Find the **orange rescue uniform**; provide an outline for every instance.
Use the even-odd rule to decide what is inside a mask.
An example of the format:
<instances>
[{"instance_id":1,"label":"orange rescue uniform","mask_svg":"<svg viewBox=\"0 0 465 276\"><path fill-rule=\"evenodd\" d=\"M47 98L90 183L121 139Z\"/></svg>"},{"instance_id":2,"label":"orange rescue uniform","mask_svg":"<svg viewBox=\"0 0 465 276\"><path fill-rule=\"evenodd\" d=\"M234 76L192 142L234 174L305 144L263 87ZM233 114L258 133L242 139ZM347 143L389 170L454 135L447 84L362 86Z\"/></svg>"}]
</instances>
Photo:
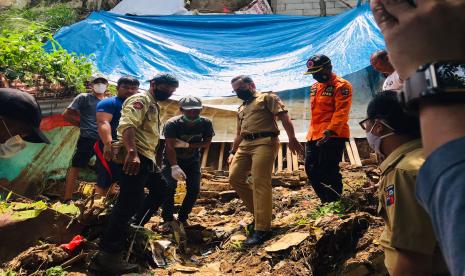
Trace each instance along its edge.
<instances>
[{"instance_id":1,"label":"orange rescue uniform","mask_svg":"<svg viewBox=\"0 0 465 276\"><path fill-rule=\"evenodd\" d=\"M324 137L324 130L330 130L337 134L332 137L349 138L350 134L348 122L351 104L352 102L352 85L346 80L338 76L333 73L330 81L326 83L316 83L312 85L310 97L311 113L311 120L309 130L306 137L308 141L318 140Z\"/></svg>"}]
</instances>

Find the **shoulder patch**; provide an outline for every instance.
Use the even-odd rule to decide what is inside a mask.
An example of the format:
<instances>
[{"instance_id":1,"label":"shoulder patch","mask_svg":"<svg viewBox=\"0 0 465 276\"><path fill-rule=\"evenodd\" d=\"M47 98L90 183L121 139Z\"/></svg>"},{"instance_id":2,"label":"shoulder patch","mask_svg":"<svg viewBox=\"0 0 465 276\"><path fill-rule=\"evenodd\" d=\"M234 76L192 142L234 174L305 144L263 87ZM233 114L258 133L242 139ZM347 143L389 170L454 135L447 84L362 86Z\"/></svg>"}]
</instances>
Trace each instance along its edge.
<instances>
[{"instance_id":1,"label":"shoulder patch","mask_svg":"<svg viewBox=\"0 0 465 276\"><path fill-rule=\"evenodd\" d=\"M137 109L138 110L142 109L144 106L144 104L140 101L135 101L133 104L133 108Z\"/></svg>"},{"instance_id":2,"label":"shoulder patch","mask_svg":"<svg viewBox=\"0 0 465 276\"><path fill-rule=\"evenodd\" d=\"M345 96L349 95L350 90L349 89L348 87L344 86L343 88L342 86L341 93L341 94Z\"/></svg>"},{"instance_id":3,"label":"shoulder patch","mask_svg":"<svg viewBox=\"0 0 465 276\"><path fill-rule=\"evenodd\" d=\"M390 206L394 204L395 202L395 189L393 183L385 188L386 200L386 206Z\"/></svg>"},{"instance_id":4,"label":"shoulder patch","mask_svg":"<svg viewBox=\"0 0 465 276\"><path fill-rule=\"evenodd\" d=\"M334 94L334 88L333 86L329 86L327 87L326 87L324 91L323 91L321 95L323 96L327 96L332 97Z\"/></svg>"}]
</instances>

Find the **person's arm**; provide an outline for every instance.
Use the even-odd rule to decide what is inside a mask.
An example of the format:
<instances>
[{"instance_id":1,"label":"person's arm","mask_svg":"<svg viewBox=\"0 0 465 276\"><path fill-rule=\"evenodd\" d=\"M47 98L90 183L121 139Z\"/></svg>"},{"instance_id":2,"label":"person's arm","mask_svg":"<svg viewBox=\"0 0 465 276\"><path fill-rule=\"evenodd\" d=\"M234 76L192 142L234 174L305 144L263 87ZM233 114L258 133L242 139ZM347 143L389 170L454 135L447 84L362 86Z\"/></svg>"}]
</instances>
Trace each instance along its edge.
<instances>
[{"instance_id":1,"label":"person's arm","mask_svg":"<svg viewBox=\"0 0 465 276\"><path fill-rule=\"evenodd\" d=\"M289 148L293 153L298 154L303 154L303 148L302 146L296 138L294 128L289 115L288 112L282 112L277 114L278 117L281 121L284 128L288 136L289 142Z\"/></svg>"},{"instance_id":2,"label":"person's arm","mask_svg":"<svg viewBox=\"0 0 465 276\"><path fill-rule=\"evenodd\" d=\"M202 142L194 143L189 143L189 147L187 148L206 148L211 144L212 138L212 137L208 138L204 138Z\"/></svg>"},{"instance_id":3,"label":"person's arm","mask_svg":"<svg viewBox=\"0 0 465 276\"><path fill-rule=\"evenodd\" d=\"M229 164L232 162L234 155L234 154L238 149L239 146L243 139L241 136L241 126L239 118L238 118L237 122L236 135L233 141L232 147L231 148L231 152L227 160Z\"/></svg>"},{"instance_id":4,"label":"person's arm","mask_svg":"<svg viewBox=\"0 0 465 276\"><path fill-rule=\"evenodd\" d=\"M104 146L103 151L103 152L105 159L110 160L112 159L111 142L112 144L112 131L110 123L113 117L113 115L109 113L103 112L97 112L96 115L98 130L99 136Z\"/></svg>"},{"instance_id":5,"label":"person's arm","mask_svg":"<svg viewBox=\"0 0 465 276\"><path fill-rule=\"evenodd\" d=\"M139 171L140 165L140 159L137 152L136 142L135 135L135 128L129 127L124 130L122 134L123 139L123 143L127 153L123 167L124 172L129 175L137 175Z\"/></svg>"},{"instance_id":6,"label":"person's arm","mask_svg":"<svg viewBox=\"0 0 465 276\"><path fill-rule=\"evenodd\" d=\"M63 116L65 120L73 125L79 127L80 125L80 112L77 110L75 110L68 108L63 112Z\"/></svg>"},{"instance_id":7,"label":"person's arm","mask_svg":"<svg viewBox=\"0 0 465 276\"><path fill-rule=\"evenodd\" d=\"M167 157L168 160L171 166L177 165L177 157L175 147L177 140L176 138L165 138L165 146Z\"/></svg>"},{"instance_id":8,"label":"person's arm","mask_svg":"<svg viewBox=\"0 0 465 276\"><path fill-rule=\"evenodd\" d=\"M432 275L432 269L431 256L406 250L401 250L397 249L397 261L393 269L393 276L423 276Z\"/></svg>"}]
</instances>

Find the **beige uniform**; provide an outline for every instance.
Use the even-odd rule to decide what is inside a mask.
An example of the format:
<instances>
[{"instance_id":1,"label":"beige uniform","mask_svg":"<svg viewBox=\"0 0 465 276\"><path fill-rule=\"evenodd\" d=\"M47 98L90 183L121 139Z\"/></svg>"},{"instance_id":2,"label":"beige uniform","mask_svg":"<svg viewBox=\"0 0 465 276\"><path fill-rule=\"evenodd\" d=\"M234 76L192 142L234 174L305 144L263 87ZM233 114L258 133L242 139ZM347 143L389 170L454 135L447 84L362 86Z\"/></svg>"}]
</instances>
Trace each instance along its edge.
<instances>
[{"instance_id":1,"label":"beige uniform","mask_svg":"<svg viewBox=\"0 0 465 276\"><path fill-rule=\"evenodd\" d=\"M276 137L265 137L249 141L244 139L239 146L230 167L230 183L234 188L244 202L249 212L254 213L255 225L255 230L267 231L271 228L272 212L272 193L271 178L273 165L277 155L280 140ZM243 137L247 135L268 132L279 134L279 130L277 124L275 116L280 113L287 111L279 97L273 94L255 92L254 99L241 105L238 111L238 126L240 126L240 133ZM247 183L248 174L251 173L252 183Z\"/></svg>"},{"instance_id":2,"label":"beige uniform","mask_svg":"<svg viewBox=\"0 0 465 276\"><path fill-rule=\"evenodd\" d=\"M378 211L385 221L386 225L380 239L381 244L385 250L385 265L391 275L397 260L397 249L401 249L413 252L432 256L433 273L439 273L447 271L436 241L430 218L417 201L415 195L415 183L418 172L424 161L421 142L420 140L414 140L401 145L384 160L380 166L381 172L381 176L379 190L379 204Z\"/></svg>"},{"instance_id":3,"label":"beige uniform","mask_svg":"<svg viewBox=\"0 0 465 276\"><path fill-rule=\"evenodd\" d=\"M126 99L122 107L121 116L117 130L117 136L119 141L122 142L122 135L124 131L129 128L135 128L135 140L138 153L155 162L155 151L159 142L160 130L159 116L160 108L155 99L149 92L145 92L136 94Z\"/></svg>"}]
</instances>

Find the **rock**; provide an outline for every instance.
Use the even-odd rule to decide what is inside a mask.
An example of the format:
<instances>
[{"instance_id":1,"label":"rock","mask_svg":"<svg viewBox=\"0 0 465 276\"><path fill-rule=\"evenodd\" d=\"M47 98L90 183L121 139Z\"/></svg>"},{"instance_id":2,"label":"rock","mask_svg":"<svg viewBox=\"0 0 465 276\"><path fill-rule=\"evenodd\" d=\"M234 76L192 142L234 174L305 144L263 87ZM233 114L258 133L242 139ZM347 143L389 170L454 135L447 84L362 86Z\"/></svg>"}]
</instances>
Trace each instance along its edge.
<instances>
[{"instance_id":1,"label":"rock","mask_svg":"<svg viewBox=\"0 0 465 276\"><path fill-rule=\"evenodd\" d=\"M276 242L265 248L266 252L270 253L272 252L276 252L288 249L299 244L309 237L311 235L308 233L294 232L296 233L289 233L284 236L281 238Z\"/></svg>"},{"instance_id":2,"label":"rock","mask_svg":"<svg viewBox=\"0 0 465 276\"><path fill-rule=\"evenodd\" d=\"M220 201L225 202L231 201L232 199L237 198L239 197L235 190L229 190L228 191L224 191L219 193Z\"/></svg>"},{"instance_id":3,"label":"rock","mask_svg":"<svg viewBox=\"0 0 465 276\"><path fill-rule=\"evenodd\" d=\"M230 239L231 242L239 242L244 241L248 238L245 235L241 234L236 234L230 237Z\"/></svg>"},{"instance_id":4,"label":"rock","mask_svg":"<svg viewBox=\"0 0 465 276\"><path fill-rule=\"evenodd\" d=\"M175 270L181 272L192 273L197 272L200 270L196 267L183 266L178 264L178 265L175 266Z\"/></svg>"}]
</instances>

